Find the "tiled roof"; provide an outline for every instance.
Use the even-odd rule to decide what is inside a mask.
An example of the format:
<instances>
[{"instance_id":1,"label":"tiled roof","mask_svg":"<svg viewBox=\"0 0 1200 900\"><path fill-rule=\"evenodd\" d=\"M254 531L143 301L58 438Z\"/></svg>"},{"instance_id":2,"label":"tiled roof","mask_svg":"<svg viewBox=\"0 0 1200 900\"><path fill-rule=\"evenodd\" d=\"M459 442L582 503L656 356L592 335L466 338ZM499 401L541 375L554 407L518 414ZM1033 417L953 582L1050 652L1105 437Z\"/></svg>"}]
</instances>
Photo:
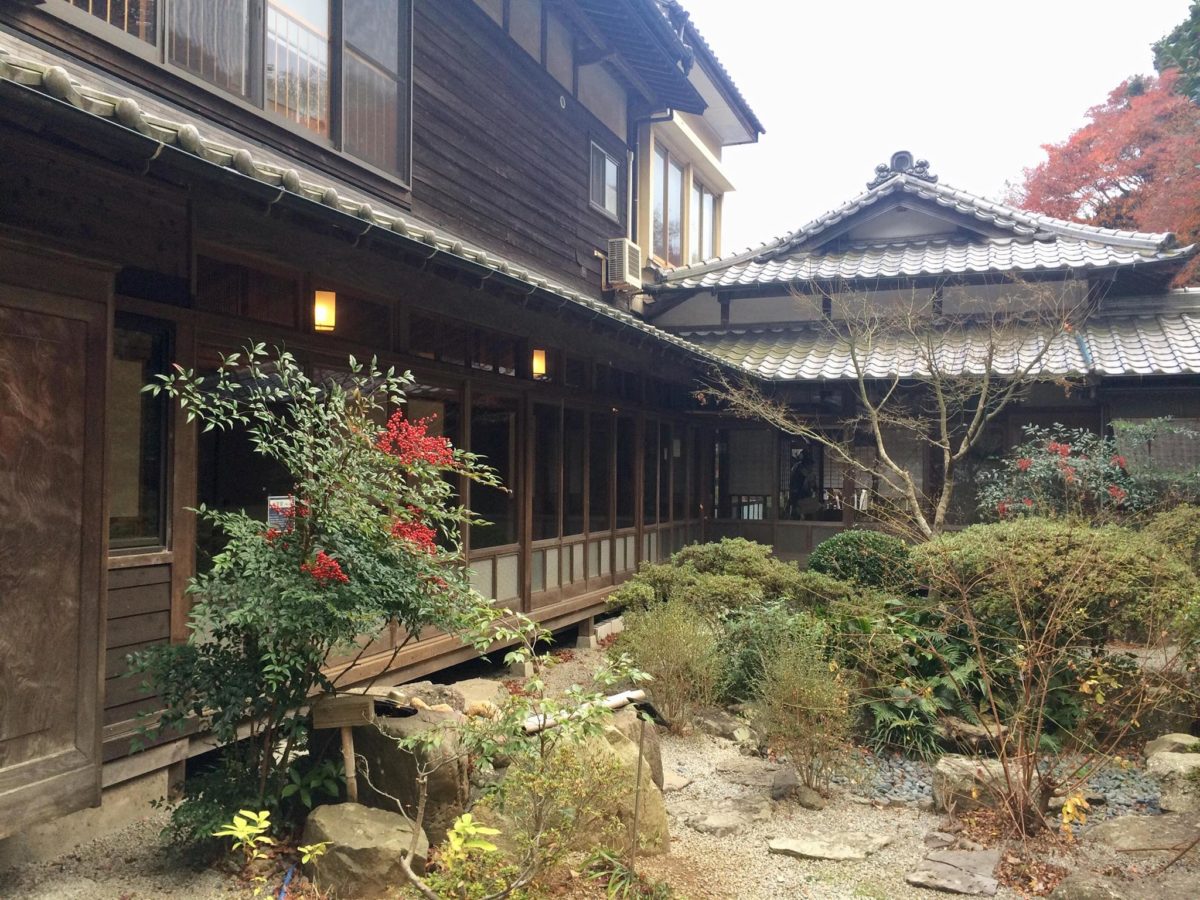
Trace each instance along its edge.
<instances>
[{"instance_id":1,"label":"tiled roof","mask_svg":"<svg viewBox=\"0 0 1200 900\"><path fill-rule=\"evenodd\" d=\"M798 281L868 279L930 275L1096 268L1144 263L1175 258L1179 250L1138 249L1057 236L1048 240L992 239L985 242L929 240L901 243L864 243L827 253L802 250L783 256L733 265L670 281L671 287L694 289L779 284Z\"/></svg>"},{"instance_id":2,"label":"tiled roof","mask_svg":"<svg viewBox=\"0 0 1200 900\"><path fill-rule=\"evenodd\" d=\"M616 325L639 332L711 363L727 365L724 360L601 300L569 288L486 249L469 245L454 235L417 220L405 212L352 194L351 189L308 171L261 148L240 146L206 137L180 110L178 117L145 111L143 104L163 111L164 105L153 98L103 90L70 74L65 67L36 56L40 55L33 47L29 56L17 56L0 45L0 80L34 90L122 128L137 132L167 148L187 153L219 168L279 189L280 193L318 204L434 251L494 271L535 291L539 290L612 321Z\"/></svg>"},{"instance_id":3,"label":"tiled roof","mask_svg":"<svg viewBox=\"0 0 1200 900\"><path fill-rule=\"evenodd\" d=\"M899 172L851 200L786 235L732 255L664 272L656 290L775 283L787 264L799 271L810 257L816 256L819 236L847 218L890 197L904 195L919 198L1008 233L1008 238L979 238L972 259L966 249L952 250L957 244L945 243L945 263L952 268L898 273L902 275L985 270L976 267L991 251L988 246L1008 242L1009 248L994 251L997 263L1008 252L1019 262L1032 263L1032 268L1068 268L1115 264L1125 259L1131 262L1183 258L1196 248L1176 248L1173 234L1125 231L1075 223L1021 210L927 179ZM900 249L881 243L837 254L846 257L831 263L840 278L875 277L874 266L887 266L887 254L897 255ZM902 266L913 269L938 263L939 242L909 243L916 255Z\"/></svg>"},{"instance_id":4,"label":"tiled roof","mask_svg":"<svg viewBox=\"0 0 1200 900\"><path fill-rule=\"evenodd\" d=\"M1098 375L1119 376L1200 374L1200 308L1154 314L1095 317L1073 332L1056 335L1035 373L1045 377ZM818 325L808 328L729 329L724 331L698 331L684 335L692 342L765 379L778 381L855 379L857 375L847 342ZM912 335L887 335L859 354L864 373L870 378L919 377L929 368ZM987 331L955 330L935 346L938 370L946 374L982 373L989 342ZM1045 340L1032 329L999 350L992 367L995 374L1011 374L1024 368L1041 352Z\"/></svg>"},{"instance_id":5,"label":"tiled roof","mask_svg":"<svg viewBox=\"0 0 1200 900\"><path fill-rule=\"evenodd\" d=\"M653 0L666 19L674 26L671 14L687 16L687 33L689 38L695 42L712 63L718 76L727 88L732 99L739 107L750 123L760 134L765 133L765 129L728 71L690 17L683 5L675 0Z\"/></svg>"}]
</instances>

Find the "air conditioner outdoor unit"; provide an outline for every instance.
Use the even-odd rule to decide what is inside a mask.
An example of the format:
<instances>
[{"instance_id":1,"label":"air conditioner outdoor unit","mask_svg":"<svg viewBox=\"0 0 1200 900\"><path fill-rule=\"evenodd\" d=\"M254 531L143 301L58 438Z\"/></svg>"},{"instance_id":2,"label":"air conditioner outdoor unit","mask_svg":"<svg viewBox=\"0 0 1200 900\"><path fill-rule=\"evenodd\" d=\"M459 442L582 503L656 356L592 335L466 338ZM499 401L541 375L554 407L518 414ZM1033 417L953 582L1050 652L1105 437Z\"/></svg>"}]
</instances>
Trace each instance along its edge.
<instances>
[{"instance_id":1,"label":"air conditioner outdoor unit","mask_svg":"<svg viewBox=\"0 0 1200 900\"><path fill-rule=\"evenodd\" d=\"M626 238L613 238L608 241L607 274L609 288L617 290L640 290L642 286L641 272L642 260L640 247Z\"/></svg>"}]
</instances>

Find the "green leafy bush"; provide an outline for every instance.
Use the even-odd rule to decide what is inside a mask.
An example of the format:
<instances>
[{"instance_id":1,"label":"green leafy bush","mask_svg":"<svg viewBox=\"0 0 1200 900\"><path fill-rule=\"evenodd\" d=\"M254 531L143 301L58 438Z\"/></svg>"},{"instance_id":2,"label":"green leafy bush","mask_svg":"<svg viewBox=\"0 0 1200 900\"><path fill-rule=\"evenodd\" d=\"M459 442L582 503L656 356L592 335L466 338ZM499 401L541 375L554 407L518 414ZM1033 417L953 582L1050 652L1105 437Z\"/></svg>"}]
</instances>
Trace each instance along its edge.
<instances>
[{"instance_id":1,"label":"green leafy bush","mask_svg":"<svg viewBox=\"0 0 1200 900\"><path fill-rule=\"evenodd\" d=\"M909 591L912 585L912 572L909 547L904 541L894 536L876 531L853 529L836 534L822 542L814 549L808 560L808 569L836 578L865 586L903 593Z\"/></svg>"},{"instance_id":2,"label":"green leafy bush","mask_svg":"<svg viewBox=\"0 0 1200 900\"><path fill-rule=\"evenodd\" d=\"M1188 567L1149 534L1114 525L1092 528L1068 521L1036 518L1026 518L972 527L917 547L913 556L918 577L950 602L966 601L971 615L993 627L1010 628L1043 618L1055 603L1071 599L1070 633L1099 643L1116 635L1157 636L1173 626L1183 612L1196 606L1200 585Z\"/></svg>"},{"instance_id":3,"label":"green leafy bush","mask_svg":"<svg viewBox=\"0 0 1200 900\"><path fill-rule=\"evenodd\" d=\"M761 685L765 667L795 635L811 625L811 618L806 614L798 613L785 603L776 601L742 611L729 617L724 623L721 636L722 673L718 688L720 699L725 702L744 702L754 700Z\"/></svg>"},{"instance_id":4,"label":"green leafy bush","mask_svg":"<svg viewBox=\"0 0 1200 900\"><path fill-rule=\"evenodd\" d=\"M850 733L851 719L850 694L839 666L831 657L828 627L814 618L808 617L807 625L794 630L774 655L766 660L760 682L757 723L772 748L788 755L805 785L815 789L825 789L843 756Z\"/></svg>"},{"instance_id":5,"label":"green leafy bush","mask_svg":"<svg viewBox=\"0 0 1200 900\"><path fill-rule=\"evenodd\" d=\"M646 688L661 712L675 727L686 723L693 709L711 702L718 686L722 668L718 630L712 623L696 613L691 605L677 597L643 610L626 612L625 629L617 638L616 649L627 654L636 668L652 677Z\"/></svg>"},{"instance_id":6,"label":"green leafy bush","mask_svg":"<svg viewBox=\"0 0 1200 900\"><path fill-rule=\"evenodd\" d=\"M1156 515L1146 524L1144 532L1170 549L1197 574L1200 575L1200 507L1191 505L1182 505Z\"/></svg>"}]
</instances>

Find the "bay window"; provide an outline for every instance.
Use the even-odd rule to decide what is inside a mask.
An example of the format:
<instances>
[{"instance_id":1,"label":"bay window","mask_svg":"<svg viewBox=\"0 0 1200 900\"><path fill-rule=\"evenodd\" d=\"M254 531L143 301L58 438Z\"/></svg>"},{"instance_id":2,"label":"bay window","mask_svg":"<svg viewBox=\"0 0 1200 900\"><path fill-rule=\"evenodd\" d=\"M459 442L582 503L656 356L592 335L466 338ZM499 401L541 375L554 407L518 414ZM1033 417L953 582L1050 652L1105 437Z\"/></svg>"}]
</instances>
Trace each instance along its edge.
<instances>
[{"instance_id":1,"label":"bay window","mask_svg":"<svg viewBox=\"0 0 1200 900\"><path fill-rule=\"evenodd\" d=\"M156 49L144 54L267 112L338 150L389 174L408 179L411 104L410 100L412 0L123 0L69 0L71 5Z\"/></svg>"},{"instance_id":2,"label":"bay window","mask_svg":"<svg viewBox=\"0 0 1200 900\"><path fill-rule=\"evenodd\" d=\"M674 152L655 141L651 158L649 193L650 199L649 238L646 242L652 257L660 264L670 266L696 263L715 257L719 252L717 233L718 196L699 179L698 167L675 156Z\"/></svg>"}]
</instances>

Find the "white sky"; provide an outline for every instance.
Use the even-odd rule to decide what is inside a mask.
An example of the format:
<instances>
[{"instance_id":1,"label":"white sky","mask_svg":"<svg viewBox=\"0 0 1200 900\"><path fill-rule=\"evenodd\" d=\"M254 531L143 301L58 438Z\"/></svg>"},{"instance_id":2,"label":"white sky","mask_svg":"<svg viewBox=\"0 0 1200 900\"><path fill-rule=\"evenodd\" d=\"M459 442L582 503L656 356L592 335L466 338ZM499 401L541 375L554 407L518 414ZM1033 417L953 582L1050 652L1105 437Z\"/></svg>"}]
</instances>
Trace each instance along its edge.
<instances>
[{"instance_id":1,"label":"white sky","mask_svg":"<svg viewBox=\"0 0 1200 900\"><path fill-rule=\"evenodd\" d=\"M1020 181L1023 169L1045 158L1040 145L1063 140L1083 122L1084 114L1128 75L1153 72L1150 44L1186 18L1189 0L1007 0L1001 3L937 0L906 3L860 0L682 0L697 26L724 64L768 131L757 144L726 148L724 160L737 191L725 199L723 250L727 254L796 228L863 191L876 165L901 148L930 161L932 173L956 187L999 200L1008 181Z\"/></svg>"}]
</instances>

